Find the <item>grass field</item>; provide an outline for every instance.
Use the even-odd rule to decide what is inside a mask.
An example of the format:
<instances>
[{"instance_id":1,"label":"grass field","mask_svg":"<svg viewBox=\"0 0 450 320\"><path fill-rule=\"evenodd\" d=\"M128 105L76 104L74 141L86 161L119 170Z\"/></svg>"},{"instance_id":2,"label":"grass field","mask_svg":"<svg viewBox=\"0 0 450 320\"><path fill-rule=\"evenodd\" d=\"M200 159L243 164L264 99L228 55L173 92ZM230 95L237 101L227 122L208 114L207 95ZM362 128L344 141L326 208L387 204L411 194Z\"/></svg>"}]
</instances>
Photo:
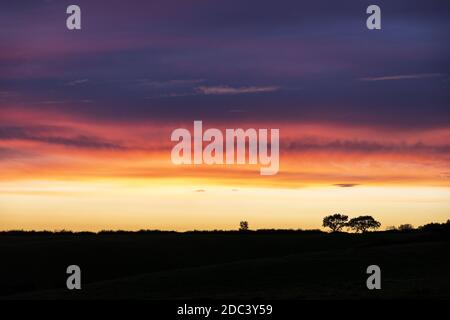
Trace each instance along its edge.
<instances>
[{"instance_id":1,"label":"grass field","mask_svg":"<svg viewBox=\"0 0 450 320\"><path fill-rule=\"evenodd\" d=\"M450 298L450 239L448 231L436 232L381 232L360 234L309 232L305 231L291 232L203 232L181 233L157 232L84 234L70 233L32 233L10 232L0 233L0 252L1 260L0 299L163 299L224 298L317 299L403 298ZM82 272L82 290L66 290L66 267L73 264L80 265ZM381 267L382 290L368 290L366 286L366 267L373 264Z\"/></svg>"}]
</instances>

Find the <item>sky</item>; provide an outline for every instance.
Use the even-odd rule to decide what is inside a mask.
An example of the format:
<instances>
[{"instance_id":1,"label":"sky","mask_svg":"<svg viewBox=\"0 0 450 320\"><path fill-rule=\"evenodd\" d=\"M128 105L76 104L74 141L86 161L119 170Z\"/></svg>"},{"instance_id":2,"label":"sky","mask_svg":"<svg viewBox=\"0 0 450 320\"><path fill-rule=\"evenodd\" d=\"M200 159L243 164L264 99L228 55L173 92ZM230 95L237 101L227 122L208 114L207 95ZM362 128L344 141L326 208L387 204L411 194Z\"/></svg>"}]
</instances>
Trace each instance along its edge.
<instances>
[{"instance_id":1,"label":"sky","mask_svg":"<svg viewBox=\"0 0 450 320\"><path fill-rule=\"evenodd\" d=\"M324 216L338 212L352 216L371 214L382 223L382 228L403 223L418 225L450 219L450 3L444 0L376 1L381 10L382 30L368 30L366 8L372 1L289 0L165 1L8 1L0 0L0 229L50 230L155 229L169 230L218 229L237 229L241 220L247 220L251 228L320 228ZM204 128L276 128L280 130L280 171L274 176L260 176L258 165L173 165L170 156L174 144L169 137L175 128L193 129L193 120L202 120ZM80 5L82 30L66 29L66 7L72 4Z\"/></svg>"}]
</instances>

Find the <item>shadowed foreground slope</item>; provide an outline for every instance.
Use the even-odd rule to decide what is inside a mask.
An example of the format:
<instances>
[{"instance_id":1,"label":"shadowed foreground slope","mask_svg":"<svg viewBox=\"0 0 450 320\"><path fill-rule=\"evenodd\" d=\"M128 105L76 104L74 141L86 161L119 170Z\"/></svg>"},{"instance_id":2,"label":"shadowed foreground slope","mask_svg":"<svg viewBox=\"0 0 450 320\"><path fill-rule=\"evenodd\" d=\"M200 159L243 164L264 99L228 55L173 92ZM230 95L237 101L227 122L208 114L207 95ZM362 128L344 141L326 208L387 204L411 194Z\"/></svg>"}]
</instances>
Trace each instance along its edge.
<instances>
[{"instance_id":1,"label":"shadowed foreground slope","mask_svg":"<svg viewBox=\"0 0 450 320\"><path fill-rule=\"evenodd\" d=\"M2 234L0 248L3 262L1 268L3 273L8 275L1 280L2 298L85 299L134 298L154 299L199 298L265 298L286 299L359 298L450 298L450 259L448 255L450 244L448 233L405 233L383 232L360 235L295 232L287 233L155 233L36 235L28 234ZM65 287L65 268L71 264L77 264L82 268L82 291L68 291ZM382 290L366 290L366 267L372 264L380 265L382 273Z\"/></svg>"}]
</instances>

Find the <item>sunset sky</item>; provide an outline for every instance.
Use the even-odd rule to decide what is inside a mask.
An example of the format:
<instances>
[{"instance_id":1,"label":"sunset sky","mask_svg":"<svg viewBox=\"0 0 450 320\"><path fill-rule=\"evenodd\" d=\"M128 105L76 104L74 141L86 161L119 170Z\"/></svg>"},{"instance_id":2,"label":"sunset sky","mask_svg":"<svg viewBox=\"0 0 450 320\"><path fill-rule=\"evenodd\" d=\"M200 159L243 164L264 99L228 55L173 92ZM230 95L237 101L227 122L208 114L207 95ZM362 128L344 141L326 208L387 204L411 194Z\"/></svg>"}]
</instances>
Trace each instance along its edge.
<instances>
[{"instance_id":1,"label":"sunset sky","mask_svg":"<svg viewBox=\"0 0 450 320\"><path fill-rule=\"evenodd\" d=\"M403 223L417 225L450 220L450 1L376 1L382 11L382 30L367 30L365 10L373 1L226 0L92 1L0 1L0 230L19 229L53 230L152 229L172 230L213 229L237 229L240 220L248 220L251 228L320 228L324 216L329 214L372 215L382 223L382 228ZM171 131L183 127L193 131L193 120L202 120L204 128L280 128L280 172L273 176L260 176L258 165L173 165L170 156L174 142L170 142ZM82 12L82 30L70 31L66 28L66 6L78 3Z\"/></svg>"}]
</instances>

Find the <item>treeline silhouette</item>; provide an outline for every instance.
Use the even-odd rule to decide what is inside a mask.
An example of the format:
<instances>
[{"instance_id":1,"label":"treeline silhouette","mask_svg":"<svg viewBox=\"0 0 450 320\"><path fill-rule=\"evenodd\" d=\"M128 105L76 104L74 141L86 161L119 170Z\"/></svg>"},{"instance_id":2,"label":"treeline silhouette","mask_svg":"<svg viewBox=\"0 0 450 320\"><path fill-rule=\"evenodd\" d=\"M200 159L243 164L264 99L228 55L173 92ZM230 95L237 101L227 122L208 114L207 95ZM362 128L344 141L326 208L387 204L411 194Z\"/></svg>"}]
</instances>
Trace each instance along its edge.
<instances>
[{"instance_id":1,"label":"treeline silhouette","mask_svg":"<svg viewBox=\"0 0 450 320\"><path fill-rule=\"evenodd\" d=\"M144 229L135 231L123 230L102 230L97 232L87 231L53 230L55 231L45 230L40 231L32 230L16 230L0 231L0 234L18 235L23 234L50 235L97 235L120 234L128 235L131 234L214 234L237 234L241 235L244 233L260 234L267 233L308 233L323 234L327 233L319 229L272 229L240 230L223 230L219 229L209 230L194 230L184 231L162 230L151 230Z\"/></svg>"},{"instance_id":2,"label":"treeline silhouette","mask_svg":"<svg viewBox=\"0 0 450 320\"><path fill-rule=\"evenodd\" d=\"M252 230L248 228L248 224L245 220L246 224L240 223L240 228L237 230L223 230L219 229L209 230L199 230L179 231L151 229L143 229L135 231L123 230L102 230L97 232L89 231L53 230L55 231L45 230L41 231L31 230L14 230L0 231L0 234L17 235L25 234L30 235L87 235L132 234L237 234L241 235L246 233L257 234L294 234L298 233L319 234L328 234L324 231L319 229L259 229ZM333 233L337 232L348 233L341 230L346 227L353 231L364 233L372 228L369 226L374 226L372 229L377 229L378 222L370 216L363 216L352 219L346 223L348 217L342 215L336 214L324 218L323 223L323 227L329 227ZM376 233L414 233L429 232L450 233L450 219L443 223L429 223L415 228L410 224L403 224L397 227L393 226L388 227L383 231L376 231Z\"/></svg>"}]
</instances>

